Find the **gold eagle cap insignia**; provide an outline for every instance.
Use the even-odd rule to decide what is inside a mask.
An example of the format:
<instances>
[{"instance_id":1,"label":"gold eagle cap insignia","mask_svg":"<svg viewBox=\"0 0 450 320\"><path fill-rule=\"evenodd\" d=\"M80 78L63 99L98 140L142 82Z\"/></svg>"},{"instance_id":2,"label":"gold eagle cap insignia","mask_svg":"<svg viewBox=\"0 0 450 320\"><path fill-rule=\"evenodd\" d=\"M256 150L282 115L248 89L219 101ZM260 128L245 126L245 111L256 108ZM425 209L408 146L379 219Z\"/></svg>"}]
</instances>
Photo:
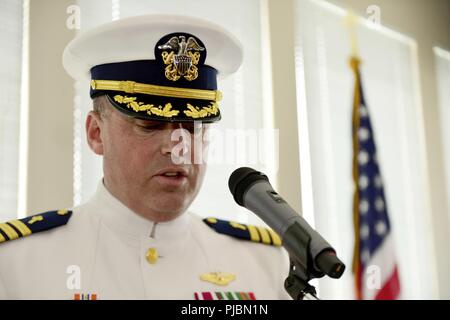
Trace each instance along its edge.
<instances>
[{"instance_id":1,"label":"gold eagle cap insignia","mask_svg":"<svg viewBox=\"0 0 450 320\"><path fill-rule=\"evenodd\" d=\"M158 49L165 50L171 50L170 53L167 51L163 51L161 55L166 66L165 73L166 78L173 81L176 81L182 77L189 81L195 80L198 76L198 69L196 65L199 63L200 57L199 51L205 51L204 47L200 46L194 37L188 37L187 41L184 35L171 37L170 40L163 44L158 46Z\"/></svg>"},{"instance_id":2,"label":"gold eagle cap insignia","mask_svg":"<svg viewBox=\"0 0 450 320\"><path fill-rule=\"evenodd\" d=\"M223 286L227 285L232 281L236 279L236 275L230 273L222 272L209 272L211 273L206 273L201 275L200 278L201 280L209 282L215 284Z\"/></svg>"}]
</instances>

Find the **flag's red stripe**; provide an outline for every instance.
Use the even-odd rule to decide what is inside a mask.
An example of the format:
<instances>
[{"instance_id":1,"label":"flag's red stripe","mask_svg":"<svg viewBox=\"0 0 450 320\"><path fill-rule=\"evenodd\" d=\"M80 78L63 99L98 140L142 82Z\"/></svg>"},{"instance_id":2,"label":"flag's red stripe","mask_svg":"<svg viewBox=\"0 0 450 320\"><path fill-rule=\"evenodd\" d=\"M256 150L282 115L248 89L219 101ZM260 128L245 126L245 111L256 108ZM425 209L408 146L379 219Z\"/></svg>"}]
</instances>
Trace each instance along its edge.
<instances>
[{"instance_id":1,"label":"flag's red stripe","mask_svg":"<svg viewBox=\"0 0 450 320\"><path fill-rule=\"evenodd\" d=\"M398 272L397 267L395 267L394 271L391 276L380 291L378 293L375 298L377 300L393 300L397 299L400 292L400 286Z\"/></svg>"},{"instance_id":2,"label":"flag's red stripe","mask_svg":"<svg viewBox=\"0 0 450 320\"><path fill-rule=\"evenodd\" d=\"M253 292L250 292L248 293L250 297L250 300L256 300L255 296Z\"/></svg>"}]
</instances>

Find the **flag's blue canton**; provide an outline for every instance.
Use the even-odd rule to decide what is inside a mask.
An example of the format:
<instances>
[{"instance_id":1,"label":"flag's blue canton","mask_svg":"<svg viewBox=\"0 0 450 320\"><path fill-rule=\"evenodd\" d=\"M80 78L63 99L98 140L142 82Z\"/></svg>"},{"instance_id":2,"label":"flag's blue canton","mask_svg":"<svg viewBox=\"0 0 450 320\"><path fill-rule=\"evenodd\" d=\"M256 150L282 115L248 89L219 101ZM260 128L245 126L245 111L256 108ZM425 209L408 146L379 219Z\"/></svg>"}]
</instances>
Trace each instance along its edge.
<instances>
[{"instance_id":1,"label":"flag's blue canton","mask_svg":"<svg viewBox=\"0 0 450 320\"><path fill-rule=\"evenodd\" d=\"M369 259L380 246L390 231L390 227L381 176L376 155L376 148L373 135L372 127L362 90L360 90L361 99L360 112L360 125L357 133L359 145L358 161L359 175L358 180L359 200L360 232L360 257L363 270Z\"/></svg>"}]
</instances>

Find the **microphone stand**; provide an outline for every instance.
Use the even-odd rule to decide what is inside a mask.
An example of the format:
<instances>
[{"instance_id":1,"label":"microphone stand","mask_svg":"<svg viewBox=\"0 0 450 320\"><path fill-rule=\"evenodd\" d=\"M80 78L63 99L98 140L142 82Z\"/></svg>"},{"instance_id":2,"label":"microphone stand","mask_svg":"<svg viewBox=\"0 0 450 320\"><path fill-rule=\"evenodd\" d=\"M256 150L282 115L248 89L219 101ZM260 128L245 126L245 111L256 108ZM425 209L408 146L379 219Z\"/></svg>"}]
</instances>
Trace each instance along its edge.
<instances>
[{"instance_id":1,"label":"microphone stand","mask_svg":"<svg viewBox=\"0 0 450 320\"><path fill-rule=\"evenodd\" d=\"M285 248L288 252L290 261L289 274L284 283L285 289L294 300L320 300L316 295L316 289L308 283L311 279L324 277L324 273L315 269L313 265L313 259L310 254L311 237L299 224L295 223L293 227L300 228L300 232L285 232Z\"/></svg>"},{"instance_id":2,"label":"microphone stand","mask_svg":"<svg viewBox=\"0 0 450 320\"><path fill-rule=\"evenodd\" d=\"M307 282L312 279L320 278L326 275L338 279L345 270L345 265L337 258L335 250L303 219L287 203L271 186L267 176L251 168L241 167L233 172L228 181L229 188L236 202L240 205L254 212L258 215L281 236L284 248L289 252L290 264L289 274L284 283L285 289L294 300L301 300L305 299L318 300L315 288Z\"/></svg>"},{"instance_id":3,"label":"microphone stand","mask_svg":"<svg viewBox=\"0 0 450 320\"><path fill-rule=\"evenodd\" d=\"M294 300L320 300L316 295L315 287L309 284L308 281L312 279L312 277L307 270L304 265L298 262L290 256L290 267L289 274L285 281L284 285L286 290L289 294Z\"/></svg>"}]
</instances>

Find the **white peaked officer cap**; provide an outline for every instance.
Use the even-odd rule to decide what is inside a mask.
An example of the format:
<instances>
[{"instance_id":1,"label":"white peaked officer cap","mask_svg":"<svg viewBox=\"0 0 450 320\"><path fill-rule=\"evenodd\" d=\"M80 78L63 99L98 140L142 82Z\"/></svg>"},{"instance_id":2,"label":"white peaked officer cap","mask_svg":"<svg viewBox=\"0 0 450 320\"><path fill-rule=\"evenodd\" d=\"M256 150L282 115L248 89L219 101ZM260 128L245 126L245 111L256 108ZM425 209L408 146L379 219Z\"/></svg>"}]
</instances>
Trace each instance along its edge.
<instances>
[{"instance_id":1,"label":"white peaked officer cap","mask_svg":"<svg viewBox=\"0 0 450 320\"><path fill-rule=\"evenodd\" d=\"M65 70L76 80L91 78L90 98L104 95L120 111L137 118L165 121L191 121L214 122L221 118L218 102L222 96L217 86L217 78L222 79L238 70L242 62L242 48L240 42L224 28L214 23L193 17L170 15L146 15L123 19L111 22L82 33L68 44L63 53L63 63Z\"/></svg>"}]
</instances>

